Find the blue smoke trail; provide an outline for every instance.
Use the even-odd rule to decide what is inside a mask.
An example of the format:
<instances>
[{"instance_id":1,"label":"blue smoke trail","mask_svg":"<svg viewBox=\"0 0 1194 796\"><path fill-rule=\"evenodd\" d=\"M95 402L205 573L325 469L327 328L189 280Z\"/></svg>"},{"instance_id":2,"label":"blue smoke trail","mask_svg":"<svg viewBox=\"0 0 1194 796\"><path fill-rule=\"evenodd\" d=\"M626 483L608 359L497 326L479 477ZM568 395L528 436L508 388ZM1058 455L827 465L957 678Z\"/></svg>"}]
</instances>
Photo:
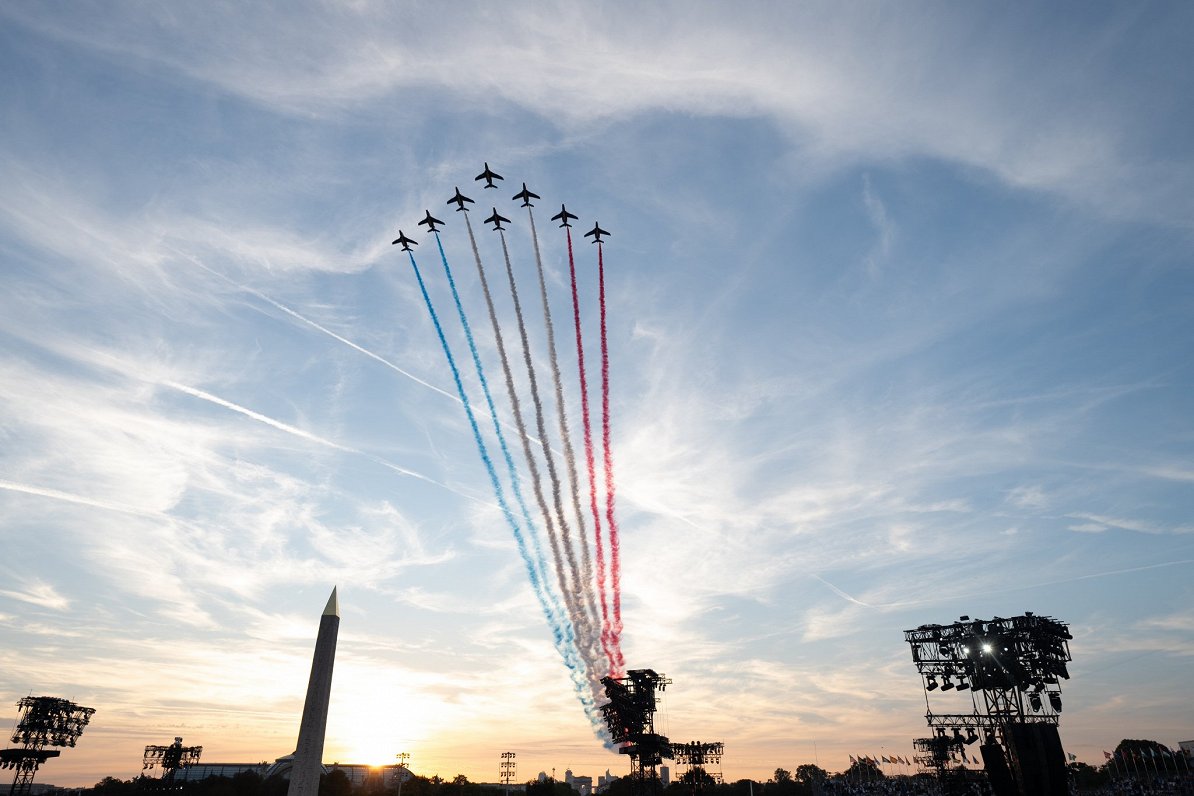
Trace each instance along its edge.
<instances>
[{"instance_id":1,"label":"blue smoke trail","mask_svg":"<svg viewBox=\"0 0 1194 796\"><path fill-rule=\"evenodd\" d=\"M451 371L457 391L465 410L478 450L491 482L498 503L512 531L536 596L552 631L554 645L564 660L586 713L594 710L592 697L587 693L585 677L571 625L561 620L562 613L554 594L547 590L539 577L537 569L528 551L524 534L508 504L494 465L483 440L476 418L468 401L458 368L412 252L408 252L410 262ZM493 413L492 401L489 409Z\"/></svg>"}]
</instances>

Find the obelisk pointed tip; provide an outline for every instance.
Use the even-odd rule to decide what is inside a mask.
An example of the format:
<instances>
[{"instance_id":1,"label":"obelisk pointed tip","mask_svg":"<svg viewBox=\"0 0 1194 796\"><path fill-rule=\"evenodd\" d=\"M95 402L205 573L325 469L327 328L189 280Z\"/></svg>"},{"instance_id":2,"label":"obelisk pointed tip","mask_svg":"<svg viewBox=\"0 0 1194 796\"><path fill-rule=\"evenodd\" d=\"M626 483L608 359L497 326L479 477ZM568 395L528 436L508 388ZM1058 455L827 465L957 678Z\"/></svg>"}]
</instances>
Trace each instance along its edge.
<instances>
[{"instance_id":1,"label":"obelisk pointed tip","mask_svg":"<svg viewBox=\"0 0 1194 796\"><path fill-rule=\"evenodd\" d=\"M339 609L337 593L337 587L334 587L332 591L323 613L324 616L334 616L339 617Z\"/></svg>"}]
</instances>

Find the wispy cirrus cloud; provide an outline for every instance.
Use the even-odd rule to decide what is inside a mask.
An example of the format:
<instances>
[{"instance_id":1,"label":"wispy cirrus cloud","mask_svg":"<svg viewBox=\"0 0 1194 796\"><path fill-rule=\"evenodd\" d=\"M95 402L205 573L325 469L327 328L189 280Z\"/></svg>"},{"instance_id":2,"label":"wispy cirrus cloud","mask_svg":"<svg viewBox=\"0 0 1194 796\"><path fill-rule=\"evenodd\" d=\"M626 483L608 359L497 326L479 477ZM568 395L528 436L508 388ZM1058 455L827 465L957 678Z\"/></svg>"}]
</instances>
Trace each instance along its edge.
<instances>
[{"instance_id":1,"label":"wispy cirrus cloud","mask_svg":"<svg viewBox=\"0 0 1194 796\"><path fill-rule=\"evenodd\" d=\"M431 87L492 108L500 101L523 107L574 128L662 108L699 114L768 118L804 144L808 162L928 155L987 170L1012 185L1048 191L1113 213L1160 218L1177 224L1188 207L1180 195L1191 179L1190 164L1152 162L1138 143L1141 132L1115 114L1115 106L1139 101L1105 79L1121 62L1090 39L1063 36L1045 19L1027 37L1005 16L991 12L988 19L923 7L882 14L878 24L860 9L814 6L729 12L717 6L664 5L647 12L611 6L601 13L568 4L501 15L476 5L469 14L427 16L369 4L335 12L313 5L303 14L280 14L270 6L239 10L234 20L199 12L142 13L126 16L83 6L70 19L25 9L8 9L9 18L49 36L87 46L106 58L125 53L286 113L333 116L375 106L391 95ZM1059 39L1084 54L1086 67L1080 75L1058 65L1051 54ZM1027 40L1017 63L996 57L1006 36ZM1098 96L1057 101L1074 82L1102 86ZM1110 28L1132 24L1131 13L1121 10L1098 21ZM665 24L671 35L662 41L650 32Z\"/></svg>"},{"instance_id":2,"label":"wispy cirrus cloud","mask_svg":"<svg viewBox=\"0 0 1194 796\"><path fill-rule=\"evenodd\" d=\"M59 593L52 584L35 579L27 583L20 589L14 590L8 589L0 590L0 596L6 597L40 607L58 611L64 611L70 608L70 600Z\"/></svg>"}]
</instances>

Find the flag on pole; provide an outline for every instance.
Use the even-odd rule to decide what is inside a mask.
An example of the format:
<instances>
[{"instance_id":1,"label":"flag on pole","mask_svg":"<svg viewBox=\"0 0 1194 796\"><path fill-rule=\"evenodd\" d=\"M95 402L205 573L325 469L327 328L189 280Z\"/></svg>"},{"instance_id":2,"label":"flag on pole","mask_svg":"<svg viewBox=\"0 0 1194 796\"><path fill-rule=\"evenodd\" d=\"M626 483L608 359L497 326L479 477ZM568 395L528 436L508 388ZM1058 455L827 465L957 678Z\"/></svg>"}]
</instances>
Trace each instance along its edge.
<instances>
[{"instance_id":1,"label":"flag on pole","mask_svg":"<svg viewBox=\"0 0 1194 796\"><path fill-rule=\"evenodd\" d=\"M1077 759L1076 755L1072 753L1069 753L1068 756L1069 761L1072 762L1076 761Z\"/></svg>"},{"instance_id":2,"label":"flag on pole","mask_svg":"<svg viewBox=\"0 0 1194 796\"><path fill-rule=\"evenodd\" d=\"M1104 750L1103 753L1107 761L1112 759L1112 754Z\"/></svg>"}]
</instances>

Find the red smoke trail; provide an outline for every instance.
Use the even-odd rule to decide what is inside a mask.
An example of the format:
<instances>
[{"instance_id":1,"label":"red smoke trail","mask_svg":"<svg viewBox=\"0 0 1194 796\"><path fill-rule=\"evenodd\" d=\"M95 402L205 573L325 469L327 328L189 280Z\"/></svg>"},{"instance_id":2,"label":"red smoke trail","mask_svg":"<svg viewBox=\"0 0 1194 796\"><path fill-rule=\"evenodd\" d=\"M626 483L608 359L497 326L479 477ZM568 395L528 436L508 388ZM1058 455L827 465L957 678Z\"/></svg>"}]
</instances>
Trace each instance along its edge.
<instances>
[{"instance_id":1,"label":"red smoke trail","mask_svg":"<svg viewBox=\"0 0 1194 796\"><path fill-rule=\"evenodd\" d=\"M616 676L623 676L625 665L620 646L622 628L620 582L620 552L619 531L615 516L615 487L611 446L609 399L609 365L606 318L606 307L602 243L598 241L599 302L600 306L600 334L602 369L603 452L606 487L606 515L609 532L612 588L613 621L610 636L611 645L616 655Z\"/></svg>"},{"instance_id":2,"label":"red smoke trail","mask_svg":"<svg viewBox=\"0 0 1194 796\"><path fill-rule=\"evenodd\" d=\"M591 510L594 522L594 527L597 579L602 618L601 645L610 663L610 675L621 676L618 671L617 656L611 646L611 630L608 603L601 519L597 496L596 476L588 393L574 256L570 228L566 229L578 362L585 454L589 480Z\"/></svg>"}]
</instances>

